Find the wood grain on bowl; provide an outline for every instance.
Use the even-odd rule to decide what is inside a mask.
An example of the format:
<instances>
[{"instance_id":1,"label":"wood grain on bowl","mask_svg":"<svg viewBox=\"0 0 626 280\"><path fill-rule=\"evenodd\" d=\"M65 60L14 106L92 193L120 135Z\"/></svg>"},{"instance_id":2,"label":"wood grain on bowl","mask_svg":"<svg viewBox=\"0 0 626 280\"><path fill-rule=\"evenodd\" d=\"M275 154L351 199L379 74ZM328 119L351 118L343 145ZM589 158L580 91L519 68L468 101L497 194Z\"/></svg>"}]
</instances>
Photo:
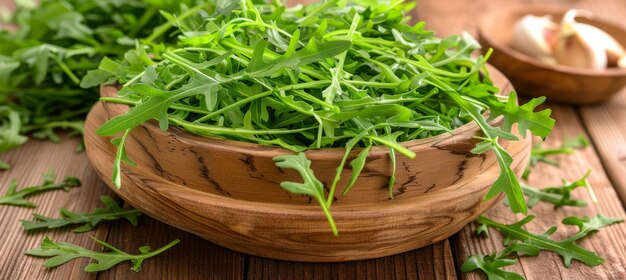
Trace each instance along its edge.
<instances>
[{"instance_id":1,"label":"wood grain on bowl","mask_svg":"<svg viewBox=\"0 0 626 280\"><path fill-rule=\"evenodd\" d=\"M274 156L290 152L281 148L243 142L194 136L173 127L162 132L155 123L149 122L135 129L127 140L126 146L128 155L139 164L135 167L123 166L122 188L118 190L110 184L115 148L108 140L95 134L95 129L111 118L128 110L126 105L98 103L88 116L85 138L88 155L98 173L126 201L151 216L176 227L189 231L220 245L250 254L279 259L303 261L339 261L374 258L403 252L434 243L450 236L496 203L499 199L485 201L483 198L500 171L494 156L489 153L478 156L470 152L476 143L474 136L479 135L479 128L471 123L456 129L453 135L447 134L403 144L418 155L414 160L399 156L394 199L389 199L387 182L391 172L387 148L377 147L372 149L363 173L350 193L344 197L338 195L331 209L340 233L337 238L332 235L327 220L320 208L307 197L290 194L278 185L283 181L302 181L295 173L278 169L272 160ZM343 149L322 149L307 151L316 175L322 182L330 182L343 153ZM502 143L515 160L512 167L518 174L523 171L530 149L530 138L520 141ZM491 75L497 85L505 91L512 90L506 78L492 68ZM103 87L102 95L115 94L115 87ZM352 171L347 168L343 174L342 187Z\"/></svg>"},{"instance_id":2,"label":"wood grain on bowl","mask_svg":"<svg viewBox=\"0 0 626 280\"><path fill-rule=\"evenodd\" d=\"M534 4L529 5L509 7L502 9L495 9L483 16L480 21L478 31L478 36L484 52L493 49L489 62L503 72L511 81L517 90L522 94L533 97L546 96L551 101L578 104L598 103L608 99L626 85L626 69L610 68L603 70L594 70L556 65L549 65L516 50L511 45L514 27L518 20L526 15L544 16L549 14L557 23L568 9L547 5ZM603 20L598 16L591 18L580 17L576 20L596 26L610 34L622 45L626 45L626 30Z\"/></svg>"}]
</instances>

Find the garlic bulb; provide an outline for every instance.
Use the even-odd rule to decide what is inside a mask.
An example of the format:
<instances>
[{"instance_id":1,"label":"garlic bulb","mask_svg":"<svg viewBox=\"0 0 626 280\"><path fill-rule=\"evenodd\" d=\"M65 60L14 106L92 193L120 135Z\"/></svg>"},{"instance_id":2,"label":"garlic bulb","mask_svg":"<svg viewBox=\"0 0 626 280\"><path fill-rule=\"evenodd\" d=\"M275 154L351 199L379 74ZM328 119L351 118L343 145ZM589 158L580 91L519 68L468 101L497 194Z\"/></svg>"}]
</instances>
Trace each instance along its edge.
<instances>
[{"instance_id":1,"label":"garlic bulb","mask_svg":"<svg viewBox=\"0 0 626 280\"><path fill-rule=\"evenodd\" d=\"M519 51L548 63L553 63L555 62L552 56L552 50L550 42L555 35L558 27L548 16L540 17L530 15L526 15L516 23L513 36L513 47Z\"/></svg>"}]
</instances>

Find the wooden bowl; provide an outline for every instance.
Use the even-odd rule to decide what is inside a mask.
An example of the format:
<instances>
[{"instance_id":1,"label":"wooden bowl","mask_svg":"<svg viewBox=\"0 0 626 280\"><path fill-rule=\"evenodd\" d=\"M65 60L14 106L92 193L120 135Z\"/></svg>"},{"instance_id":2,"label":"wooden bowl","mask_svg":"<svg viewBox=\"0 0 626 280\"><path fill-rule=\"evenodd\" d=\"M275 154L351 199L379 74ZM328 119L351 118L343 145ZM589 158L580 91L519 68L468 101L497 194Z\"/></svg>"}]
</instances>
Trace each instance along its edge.
<instances>
[{"instance_id":1,"label":"wooden bowl","mask_svg":"<svg viewBox=\"0 0 626 280\"><path fill-rule=\"evenodd\" d=\"M559 22L566 10L565 8L542 5L525 5L525 6L497 9L487 14L480 20L478 32L480 42L484 52L493 47L493 53L489 62L499 69L510 79L517 90L522 94L533 97L546 96L549 101L554 101L577 104L587 104L605 101L626 85L626 69L610 68L603 70L593 70L557 65L549 65L516 50L511 47L514 26L519 19L528 14L538 16L551 15L555 21ZM610 34L623 45L626 46L626 30L617 26L597 18L591 18L577 17L579 21L593 25L600 28Z\"/></svg>"},{"instance_id":2,"label":"wooden bowl","mask_svg":"<svg viewBox=\"0 0 626 280\"><path fill-rule=\"evenodd\" d=\"M85 138L87 154L96 170L106 183L126 201L143 212L163 222L193 233L222 246L249 254L285 260L327 262L366 259L400 253L437 242L450 236L496 203L500 199L484 200L484 196L500 172L493 154L475 155L469 151L477 144L473 136L480 134L478 127L471 123L456 129L453 135L447 134L402 144L418 155L414 160L398 155L394 199L390 199L387 184L391 171L387 148L373 147L365 167L355 186L347 196L337 195L331 210L340 233L338 237L333 236L327 221L319 206L308 197L290 194L278 185L283 181L301 181L298 175L290 170L282 171L274 165L272 157L290 152L277 147L194 136L174 127L162 132L156 123L149 122L133 130L126 142L127 154L139 164L135 167L123 165L122 176L122 188L118 190L111 183L112 165L116 148L106 139L95 134L95 130L109 119L126 111L127 105L97 103L87 118ZM326 184L330 182L343 154L343 149L319 149L306 152L316 176ZM515 159L513 168L518 174L524 170L529 153L531 139L502 143ZM513 89L504 76L492 68L491 76L505 93ZM104 86L102 96L115 96L116 87ZM344 186L352 171L348 168L343 172L340 186Z\"/></svg>"}]
</instances>

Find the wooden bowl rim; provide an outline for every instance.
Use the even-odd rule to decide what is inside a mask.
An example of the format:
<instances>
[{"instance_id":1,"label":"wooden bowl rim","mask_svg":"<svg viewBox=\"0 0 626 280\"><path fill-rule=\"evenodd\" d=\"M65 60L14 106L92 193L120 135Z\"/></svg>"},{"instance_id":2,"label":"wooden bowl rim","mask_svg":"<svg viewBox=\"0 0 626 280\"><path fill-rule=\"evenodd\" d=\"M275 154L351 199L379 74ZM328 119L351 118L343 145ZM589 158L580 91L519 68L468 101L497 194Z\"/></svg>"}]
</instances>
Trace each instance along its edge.
<instances>
[{"instance_id":1,"label":"wooden bowl rim","mask_svg":"<svg viewBox=\"0 0 626 280\"><path fill-rule=\"evenodd\" d=\"M544 63L530 56L516 50L507 45L502 44L485 31L492 21L499 16L520 14L545 15L553 14L562 15L570 8L560 6L541 4L528 4L526 5L516 5L509 7L492 10L485 15L479 20L478 31L478 36L489 43L494 49L501 51L518 60L532 65L536 67L566 74L596 77L619 77L626 76L626 69L614 67L605 69L601 71L561 65L552 65ZM594 17L578 16L592 23L599 23L623 31L626 35L626 29L611 22L598 17L594 12Z\"/></svg>"},{"instance_id":2,"label":"wooden bowl rim","mask_svg":"<svg viewBox=\"0 0 626 280\"><path fill-rule=\"evenodd\" d=\"M167 131L161 130L158 124L155 120L151 120L141 125L161 134L170 133L179 139L187 140L194 143L197 147L203 147L211 149L218 148L223 148L248 154L261 151L267 153L276 155L287 154L292 154L293 152L278 146L267 145L214 137L196 135L178 127L170 125ZM458 136L465 132L472 131L479 132L479 127L475 122L471 121L453 130L449 133L444 133L431 137L402 142L398 143L405 147L413 150L419 147L424 148L428 147L432 143ZM514 90L512 83L505 75L494 66L490 64L486 64L491 79L502 95L508 95L511 90ZM346 149L340 146L335 148L306 149L304 152L310 158L341 158ZM118 87L114 85L101 85L100 94L103 98L113 96L118 92ZM370 151L368 157L374 157L385 155L389 152L389 148L382 145L374 145ZM104 103L105 106L115 106L116 109L126 108L128 105L116 103ZM496 124L502 121L503 117L500 116L490 121L490 124ZM351 152L357 152L361 150L361 147L355 147ZM501 92L509 87L511 89L506 92ZM501 84L497 84L495 80L501 80Z\"/></svg>"},{"instance_id":3,"label":"wooden bowl rim","mask_svg":"<svg viewBox=\"0 0 626 280\"><path fill-rule=\"evenodd\" d=\"M293 215L306 215L312 217L319 217L320 212L317 205L308 205L288 204L273 202L266 202L245 200L213 194L188 187L178 183L170 181L152 172L137 166L124 166L123 164L122 169L126 170L120 174L128 180L135 181L132 177L138 175L144 178L162 185L166 185L169 187L158 190L154 190L161 193L166 189L170 192L175 193L183 190L190 195L176 196L185 199L198 201L210 199L212 207L221 206L219 207L238 209L253 212L259 212L274 211L281 207L289 208ZM333 206L334 210L333 216L338 219L353 217L355 210L368 215L377 216L381 216L386 215L391 212L399 211L404 207L416 207L425 201L439 198L445 193L456 193L459 188L465 188L466 185L474 185L474 180L469 181L452 183L453 188L447 188L424 194L420 196L417 200L396 202L392 203L377 203L350 205L339 205ZM478 176L486 176L485 174L499 169L499 165L495 162L490 165L481 166L483 172L476 175ZM523 166L530 156L530 153L523 153L522 159L517 163L510 167L514 170ZM525 145L530 148L532 141L531 137L522 138L518 141L511 141L515 145ZM101 170L97 167L96 170L102 178L108 178L108 171ZM116 188L110 180L104 180L107 185L119 194L120 190ZM109 150L106 155L110 158L115 156L115 150ZM91 115L101 109L95 108L101 104L96 104L89 114ZM497 201L505 195L500 193L497 198L492 198L493 201ZM373 208L363 207L368 205L370 206L377 205ZM88 149L88 156L94 152ZM491 183L487 186L481 188L491 188ZM134 172L126 172L133 169L137 171ZM233 201L237 201L237 205L232 204ZM85 134L90 134L95 132Z\"/></svg>"}]
</instances>

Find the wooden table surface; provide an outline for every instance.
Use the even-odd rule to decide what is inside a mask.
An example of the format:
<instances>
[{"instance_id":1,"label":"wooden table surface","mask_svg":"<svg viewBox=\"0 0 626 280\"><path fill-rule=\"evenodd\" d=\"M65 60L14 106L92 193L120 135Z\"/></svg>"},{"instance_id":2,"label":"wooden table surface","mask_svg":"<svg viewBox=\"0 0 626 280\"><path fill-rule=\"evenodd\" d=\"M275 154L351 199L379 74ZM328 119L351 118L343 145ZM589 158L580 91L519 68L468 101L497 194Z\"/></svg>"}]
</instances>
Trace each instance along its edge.
<instances>
[{"instance_id":1,"label":"wooden table surface","mask_svg":"<svg viewBox=\"0 0 626 280\"><path fill-rule=\"evenodd\" d=\"M50 192L31 197L39 206L36 210L9 206L0 206L0 279L249 279L454 279L459 278L482 279L481 273L460 273L459 266L469 255L491 252L502 247L500 235L494 232L489 239L480 238L474 233L475 225L471 224L449 239L430 246L401 254L372 260L338 263L304 263L280 261L241 254L212 244L191 234L176 229L143 215L137 228L124 221L103 224L90 233L77 234L65 229L26 234L18 220L30 219L33 212L56 217L61 207L77 211L89 211L100 206L99 196L112 194L92 169L85 155L73 153L78 139L67 139L58 144L31 140L25 145L0 156L2 160L12 163L13 169L0 173L0 193L4 193L11 179L18 179L21 186L40 183L40 174L53 167L60 178L67 175L80 177L84 186L67 191ZM589 179L600 201L585 208L566 208L555 210L548 205L540 204L530 211L539 218L528 226L529 230L538 232L558 223L562 218L570 215L591 216L601 213L611 217L626 217L624 206L626 202L626 89L603 105L585 106L573 106L548 104L554 111L553 117L557 119L556 128L544 145L550 147L557 146L565 139L585 134L594 146L574 155L557 157L563 168L542 165L534 171L529 184L539 186L557 185L563 179L576 180L588 169L594 169ZM596 251L607 260L598 267L588 267L575 261L570 268L565 268L559 256L550 252L543 252L537 257L523 257L518 264L507 269L515 271L530 279L626 279L626 222L602 230L581 242L582 246ZM177 237L182 242L166 253L146 261L140 273L131 272L129 264L124 263L102 273L86 273L82 269L90 260L80 259L54 269L47 269L42 266L44 259L24 256L23 251L36 247L46 234L56 241L64 241L99 250L98 246L89 239L91 235L132 253L141 245L161 246ZM533 3L529 0L497 1L421 0L418 6L419 19L427 22L427 26L442 36L468 31L475 34L478 14L505 5ZM601 1L583 0L550 0L538 2L586 8L626 28L626 0ZM499 221L512 221L519 219L501 204L488 212L488 216ZM560 226L556 236L560 237L576 232L576 228ZM591 202L585 190L575 190L574 197ZM4 7L11 5L5 0L0 0Z\"/></svg>"}]
</instances>

